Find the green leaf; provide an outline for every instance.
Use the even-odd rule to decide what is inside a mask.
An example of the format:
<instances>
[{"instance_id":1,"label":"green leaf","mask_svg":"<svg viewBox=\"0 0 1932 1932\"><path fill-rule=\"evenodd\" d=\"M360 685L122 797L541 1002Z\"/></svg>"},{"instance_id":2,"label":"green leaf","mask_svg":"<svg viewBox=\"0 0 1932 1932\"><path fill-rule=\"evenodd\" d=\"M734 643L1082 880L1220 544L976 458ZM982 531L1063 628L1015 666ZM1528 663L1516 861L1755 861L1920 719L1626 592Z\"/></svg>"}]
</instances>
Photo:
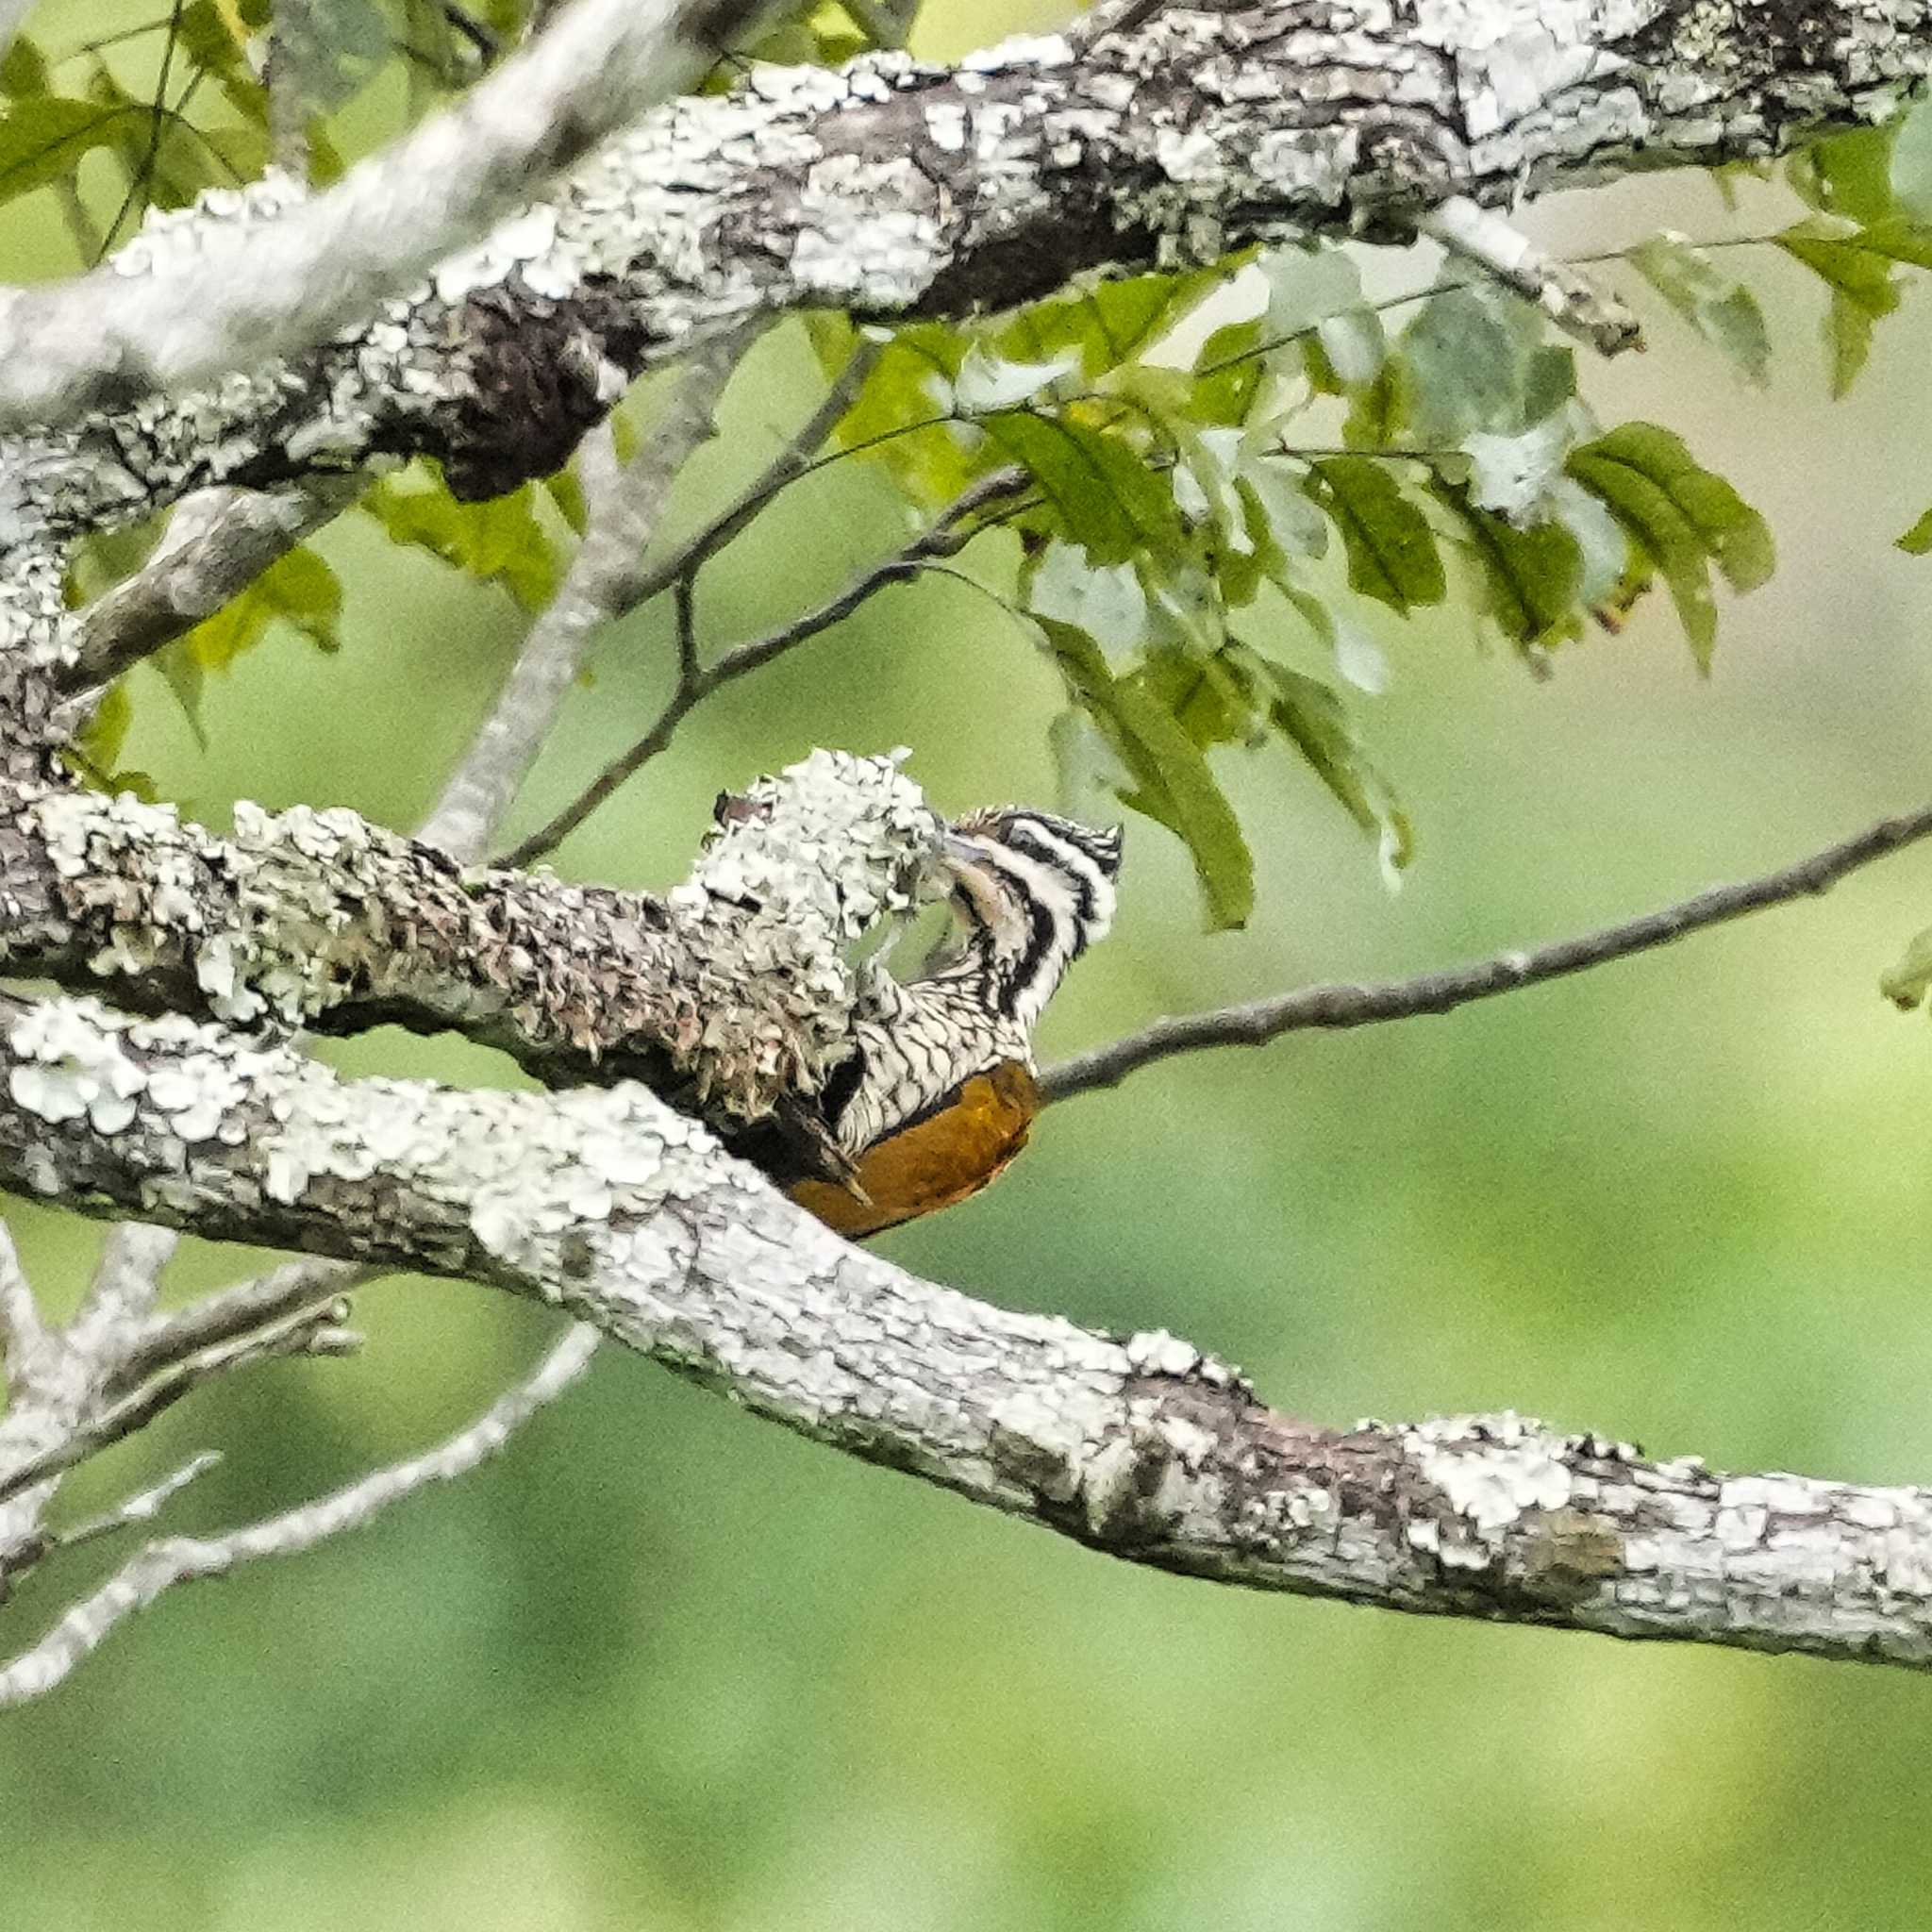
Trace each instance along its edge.
<instances>
[{"instance_id":1,"label":"green leaf","mask_svg":"<svg viewBox=\"0 0 1932 1932\"><path fill-rule=\"evenodd\" d=\"M1898 258L1871 242L1872 230L1842 230L1826 219L1813 219L1785 230L1774 238L1776 244L1824 280L1832 293L1824 329L1831 360L1831 391L1835 398L1845 394L1868 358L1874 322L1896 308L1902 294L1889 264Z\"/></svg>"},{"instance_id":2,"label":"green leaf","mask_svg":"<svg viewBox=\"0 0 1932 1932\"><path fill-rule=\"evenodd\" d=\"M1366 758L1343 700L1329 686L1280 664L1243 644L1241 653L1270 688L1269 721L1286 738L1360 827L1377 838L1379 856L1391 883L1412 854L1412 828L1381 774Z\"/></svg>"},{"instance_id":3,"label":"green leaf","mask_svg":"<svg viewBox=\"0 0 1932 1932\"><path fill-rule=\"evenodd\" d=\"M1664 576L1699 668L1707 670L1715 642L1716 612L1709 587L1708 563L1715 562L1734 590L1744 592L1767 580L1774 565L1774 552L1769 527L1727 482L1696 463L1679 437L1654 425L1632 422L1573 452L1568 465L1572 476L1610 509L1643 554Z\"/></svg>"},{"instance_id":4,"label":"green leaf","mask_svg":"<svg viewBox=\"0 0 1932 1932\"><path fill-rule=\"evenodd\" d=\"M1257 741L1257 721L1253 681L1225 648L1204 656L1174 647L1151 652L1144 663L1124 680L1166 709L1198 749Z\"/></svg>"},{"instance_id":5,"label":"green leaf","mask_svg":"<svg viewBox=\"0 0 1932 1932\"><path fill-rule=\"evenodd\" d=\"M1039 622L1072 693L1097 724L1131 775L1134 791L1121 792L1124 803L1168 826L1183 841L1192 859L1212 930L1239 927L1248 919L1254 900L1253 861L1234 814L1195 742L1158 698L1133 681L1115 678L1093 639L1073 626L1043 617Z\"/></svg>"},{"instance_id":6,"label":"green leaf","mask_svg":"<svg viewBox=\"0 0 1932 1932\"><path fill-rule=\"evenodd\" d=\"M1142 356L1228 278L1232 265L1173 275L1144 275L1101 285L1081 296L1034 305L1002 328L993 344L998 355L1019 361L1072 359L1089 380Z\"/></svg>"},{"instance_id":7,"label":"green leaf","mask_svg":"<svg viewBox=\"0 0 1932 1932\"><path fill-rule=\"evenodd\" d=\"M1167 480L1149 470L1142 456L1124 441L1064 417L1028 411L990 417L983 424L989 440L1006 458L1022 463L1045 499L1055 525L1068 539L1082 545L1095 565L1170 558L1186 548L1188 536Z\"/></svg>"},{"instance_id":8,"label":"green leaf","mask_svg":"<svg viewBox=\"0 0 1932 1932\"><path fill-rule=\"evenodd\" d=\"M1438 496L1459 519L1466 533L1466 550L1479 575L1483 613L1520 652L1545 649L1581 635L1583 623L1580 596L1584 565L1577 541L1562 524L1551 522L1522 529L1476 503L1463 487L1439 482Z\"/></svg>"},{"instance_id":9,"label":"green leaf","mask_svg":"<svg viewBox=\"0 0 1932 1932\"><path fill-rule=\"evenodd\" d=\"M1473 431L1517 435L1550 415L1575 393L1574 360L1570 349L1544 343L1541 311L1486 282L1434 296L1423 307L1401 339L1414 385L1411 399L1417 435L1425 442L1459 442Z\"/></svg>"},{"instance_id":10,"label":"green leaf","mask_svg":"<svg viewBox=\"0 0 1932 1932\"><path fill-rule=\"evenodd\" d=\"M0 59L0 92L16 99L47 94L53 86L48 64L36 42L28 36L19 34L14 36Z\"/></svg>"},{"instance_id":11,"label":"green leaf","mask_svg":"<svg viewBox=\"0 0 1932 1932\"><path fill-rule=\"evenodd\" d=\"M533 487L527 484L504 496L479 503L458 503L439 477L423 473L410 479L382 478L363 496L359 508L375 517L394 542L425 548L445 562L483 581L500 582L525 609L534 612L544 607L556 589L558 568L547 536L535 515Z\"/></svg>"},{"instance_id":12,"label":"green leaf","mask_svg":"<svg viewBox=\"0 0 1932 1932\"><path fill-rule=\"evenodd\" d=\"M126 117L121 109L86 100L43 95L0 103L0 203L64 178L92 148L118 145L126 135Z\"/></svg>"},{"instance_id":13,"label":"green leaf","mask_svg":"<svg viewBox=\"0 0 1932 1932\"><path fill-rule=\"evenodd\" d=\"M1385 464L1357 456L1320 458L1311 467L1309 494L1340 529L1347 555L1350 587L1387 605L1406 617L1414 607L1441 603L1446 589L1443 568L1434 534L1421 509L1406 495Z\"/></svg>"},{"instance_id":14,"label":"green leaf","mask_svg":"<svg viewBox=\"0 0 1932 1932\"><path fill-rule=\"evenodd\" d=\"M259 642L276 620L286 622L320 649L331 653L340 647L341 585L330 566L315 552L304 546L282 557L236 597L169 648L197 673L227 670L237 658ZM198 677L189 678L184 670L176 688L190 687L198 699Z\"/></svg>"},{"instance_id":15,"label":"green leaf","mask_svg":"<svg viewBox=\"0 0 1932 1932\"><path fill-rule=\"evenodd\" d=\"M125 677L109 686L80 735L77 749L88 764L100 774L111 773L118 763L133 717L133 705Z\"/></svg>"},{"instance_id":16,"label":"green leaf","mask_svg":"<svg viewBox=\"0 0 1932 1932\"><path fill-rule=\"evenodd\" d=\"M1791 186L1807 204L1824 213L1864 223L1884 220L1893 212L1891 172L1892 129L1875 126L1858 129L1814 142L1794 157L1787 174Z\"/></svg>"},{"instance_id":17,"label":"green leaf","mask_svg":"<svg viewBox=\"0 0 1932 1932\"><path fill-rule=\"evenodd\" d=\"M1932 552L1932 508L1928 508L1916 521L1910 528L1895 540L1895 547L1909 555L1923 556Z\"/></svg>"},{"instance_id":18,"label":"green leaf","mask_svg":"<svg viewBox=\"0 0 1932 1932\"><path fill-rule=\"evenodd\" d=\"M1750 381L1761 387L1768 379L1770 346L1762 311L1755 295L1744 284L1718 271L1707 253L1692 246L1679 234L1661 232L1628 252L1627 258L1698 335L1723 351Z\"/></svg>"}]
</instances>

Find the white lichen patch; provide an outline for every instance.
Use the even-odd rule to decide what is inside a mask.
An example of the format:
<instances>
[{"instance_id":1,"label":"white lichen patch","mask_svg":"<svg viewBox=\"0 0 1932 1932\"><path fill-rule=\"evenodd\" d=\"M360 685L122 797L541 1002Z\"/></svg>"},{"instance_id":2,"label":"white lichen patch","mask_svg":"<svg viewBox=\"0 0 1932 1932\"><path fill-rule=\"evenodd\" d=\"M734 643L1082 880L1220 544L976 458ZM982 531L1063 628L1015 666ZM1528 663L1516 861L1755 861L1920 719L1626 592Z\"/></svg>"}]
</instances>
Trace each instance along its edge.
<instances>
[{"instance_id":1,"label":"white lichen patch","mask_svg":"<svg viewBox=\"0 0 1932 1932\"><path fill-rule=\"evenodd\" d=\"M1536 1421L1507 1411L1491 1416L1463 1416L1434 1419L1406 1432L1410 1454L1422 1477L1441 1491L1452 1510L1480 1532L1498 1531L1513 1524L1529 1509L1554 1510L1569 1504L1574 1491L1574 1480L1565 1458L1567 1441L1552 1435Z\"/></svg>"}]
</instances>

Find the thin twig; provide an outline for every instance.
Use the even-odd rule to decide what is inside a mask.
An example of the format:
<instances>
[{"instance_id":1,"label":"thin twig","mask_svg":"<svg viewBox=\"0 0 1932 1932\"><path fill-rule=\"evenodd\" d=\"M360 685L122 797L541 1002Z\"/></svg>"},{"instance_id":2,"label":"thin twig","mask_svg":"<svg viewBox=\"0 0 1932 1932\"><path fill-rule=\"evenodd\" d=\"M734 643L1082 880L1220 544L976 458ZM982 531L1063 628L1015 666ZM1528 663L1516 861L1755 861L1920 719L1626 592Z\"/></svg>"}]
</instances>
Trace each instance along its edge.
<instances>
[{"instance_id":1,"label":"thin twig","mask_svg":"<svg viewBox=\"0 0 1932 1932\"><path fill-rule=\"evenodd\" d=\"M130 1526L153 1520L174 1495L224 1460L220 1451L205 1450L194 1455L179 1468L100 1515L57 1533L49 1540L56 1548L71 1548Z\"/></svg>"},{"instance_id":2,"label":"thin twig","mask_svg":"<svg viewBox=\"0 0 1932 1932\"><path fill-rule=\"evenodd\" d=\"M648 731L615 759L547 823L500 856L497 864L523 868L550 851L612 796L628 779L667 747L680 723L696 706L726 685L760 668L844 619L882 588L912 578L940 559L955 557L984 526L973 519L982 510L1026 489L1031 479L1018 467L1008 467L981 479L953 502L926 531L897 554L866 568L833 598L764 636L738 645L707 667L680 650L681 673L672 693Z\"/></svg>"},{"instance_id":3,"label":"thin twig","mask_svg":"<svg viewBox=\"0 0 1932 1932\"><path fill-rule=\"evenodd\" d=\"M226 1373L298 1355L341 1356L358 1346L360 1338L333 1322L334 1302L321 1307L299 1309L277 1324L258 1328L230 1343L173 1362L126 1395L87 1417L47 1448L0 1474L0 1504L88 1458L142 1429L198 1386Z\"/></svg>"},{"instance_id":4,"label":"thin twig","mask_svg":"<svg viewBox=\"0 0 1932 1932\"><path fill-rule=\"evenodd\" d=\"M325 1497L212 1539L173 1538L150 1543L100 1589L68 1609L40 1642L0 1669L0 1709L24 1703L52 1689L127 1617L179 1582L226 1574L241 1564L267 1557L294 1555L347 1529L364 1525L392 1503L430 1484L459 1477L498 1451L528 1416L565 1391L586 1369L599 1340L596 1329L581 1324L571 1326L530 1375L496 1400L471 1425L423 1455L381 1469Z\"/></svg>"},{"instance_id":5,"label":"thin twig","mask_svg":"<svg viewBox=\"0 0 1932 1932\"><path fill-rule=\"evenodd\" d=\"M1163 1019L1137 1033L1046 1069L1039 1084L1045 1104L1116 1084L1141 1068L1181 1053L1217 1046L1263 1044L1287 1032L1310 1028L1338 1029L1453 1010L1462 1005L1586 970L1682 939L1697 931L1807 895L1821 894L1851 872L1932 835L1932 805L1882 822L1783 869L1740 883L1715 887L1664 908L1596 932L1398 981L1315 986L1245 1004Z\"/></svg>"},{"instance_id":6,"label":"thin twig","mask_svg":"<svg viewBox=\"0 0 1932 1932\"><path fill-rule=\"evenodd\" d=\"M148 1377L202 1353L307 1313L312 1318L329 1304L380 1277L382 1270L309 1257L282 1265L260 1275L210 1294L185 1307L150 1318L107 1379L106 1391L113 1395L130 1391Z\"/></svg>"},{"instance_id":7,"label":"thin twig","mask_svg":"<svg viewBox=\"0 0 1932 1932\"><path fill-rule=\"evenodd\" d=\"M649 440L626 465L619 465L608 426L592 431L582 446L588 523L579 549L552 601L534 622L494 705L423 827L421 836L466 863L481 858L555 724L561 705L595 635L641 601L641 559L659 522L675 478L693 451L715 433L715 411L757 329L721 336L700 349L672 376L669 398Z\"/></svg>"},{"instance_id":8,"label":"thin twig","mask_svg":"<svg viewBox=\"0 0 1932 1932\"><path fill-rule=\"evenodd\" d=\"M66 1341L90 1357L105 1373L110 1373L136 1341L155 1304L160 1274L177 1247L179 1237L172 1231L139 1223L121 1223L110 1228L91 1282L66 1332Z\"/></svg>"},{"instance_id":9,"label":"thin twig","mask_svg":"<svg viewBox=\"0 0 1932 1932\"><path fill-rule=\"evenodd\" d=\"M785 489L816 467L813 459L852 405L884 345L863 341L855 350L813 412L790 438L782 451L738 498L678 545L672 554L652 567L640 580L634 601L641 606L697 571L749 525Z\"/></svg>"}]
</instances>

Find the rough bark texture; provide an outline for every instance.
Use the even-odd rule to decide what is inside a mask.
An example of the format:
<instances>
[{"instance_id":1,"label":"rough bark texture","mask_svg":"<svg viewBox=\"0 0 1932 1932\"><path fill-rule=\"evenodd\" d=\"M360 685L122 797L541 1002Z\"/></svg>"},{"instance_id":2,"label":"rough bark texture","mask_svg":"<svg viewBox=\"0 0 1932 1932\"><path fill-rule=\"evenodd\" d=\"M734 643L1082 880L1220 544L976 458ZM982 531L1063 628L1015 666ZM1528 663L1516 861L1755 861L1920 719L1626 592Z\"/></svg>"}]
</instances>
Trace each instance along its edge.
<instances>
[{"instance_id":1,"label":"rough bark texture","mask_svg":"<svg viewBox=\"0 0 1932 1932\"><path fill-rule=\"evenodd\" d=\"M1932 1660L1932 1495L1773 1476L1720 1477L1693 1458L1649 1463L1632 1446L1501 1415L1325 1432L1264 1408L1234 1371L1161 1330L1117 1340L1052 1317L1007 1312L919 1279L841 1241L719 1150L703 1129L635 1086L556 1095L462 1093L405 1082L345 1082L285 1048L255 1048L177 1018L131 1023L78 1002L36 1008L0 997L0 1179L95 1210L481 1280L567 1308L603 1333L822 1441L921 1476L1124 1558L1220 1580L1408 1609L1922 1665Z\"/></svg>"},{"instance_id":2,"label":"rough bark texture","mask_svg":"<svg viewBox=\"0 0 1932 1932\"><path fill-rule=\"evenodd\" d=\"M1090 40L1023 39L947 71L875 55L839 72L758 73L730 96L675 102L618 137L555 191L324 345L181 395L151 393L0 441L0 969L108 987L142 1020L83 1000L0 998L0 1186L88 1211L475 1279L542 1301L793 1427L1125 1557L1190 1574L1399 1607L1921 1664L1932 1654L1932 1497L1776 1476L1729 1477L1504 1416L1323 1432L1262 1407L1235 1373L1161 1331L1122 1340L972 1301L840 1242L641 1084L511 1094L337 1078L264 1027L397 1019L477 1032L536 1058L663 1051L728 1113L749 1114L817 1078L867 994L849 949L914 899L940 822L888 761L820 757L740 803L685 886L660 902L504 872L466 874L434 849L333 812L241 813L225 840L154 808L75 791L57 758L64 717L91 684L162 633L206 559L185 552L158 606L75 621L61 597L68 545L211 485L308 486L391 454L434 451L460 490L483 494L552 468L633 370L762 314L829 304L878 317L958 313L1049 291L1074 274L1207 260L1244 242L1318 232L1407 233L1447 204L1465 245L1488 247L1466 209L1662 158L1705 161L1775 149L1802 129L1882 116L1932 63L1932 20L1924 5L1665 0L1276 0L1212 8L1168 8ZM139 1319L111 1358L43 1326L0 1256L0 1325L16 1407L0 1424L0 1576L33 1560L48 1472L166 1352ZM305 228L284 182L155 222L107 273L131 294L114 327L220 264L268 259ZM120 1604L310 1534L307 1519L276 1541L139 1559ZM32 361L35 302L0 304L10 380L76 396ZM172 379L208 347L171 341L114 360L114 383ZM300 1277L241 1293L297 1337L319 1331ZM183 1347L250 1337L212 1302L181 1317ZM245 536L273 549L308 512L292 499ZM112 1619L88 1621L61 1656L83 1655Z\"/></svg>"}]
</instances>

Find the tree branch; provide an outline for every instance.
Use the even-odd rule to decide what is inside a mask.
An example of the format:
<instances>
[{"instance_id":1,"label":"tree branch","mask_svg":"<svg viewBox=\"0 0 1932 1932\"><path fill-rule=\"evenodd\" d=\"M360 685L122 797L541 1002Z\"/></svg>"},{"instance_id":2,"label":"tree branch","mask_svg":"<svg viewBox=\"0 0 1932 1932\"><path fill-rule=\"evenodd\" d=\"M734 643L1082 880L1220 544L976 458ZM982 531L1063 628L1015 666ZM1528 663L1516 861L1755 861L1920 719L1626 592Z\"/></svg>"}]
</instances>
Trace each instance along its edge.
<instances>
[{"instance_id":1,"label":"tree branch","mask_svg":"<svg viewBox=\"0 0 1932 1932\"><path fill-rule=\"evenodd\" d=\"M578 0L551 26L452 109L435 117L311 200L291 196L266 220L258 194L247 219L150 230L131 250L92 274L56 287L0 291L0 426L45 425L310 348L515 208L547 175L576 161L642 109L698 81L728 37L758 10L740 0Z\"/></svg>"},{"instance_id":2,"label":"tree branch","mask_svg":"<svg viewBox=\"0 0 1932 1932\"><path fill-rule=\"evenodd\" d=\"M1932 806L1885 820L1787 867L1741 883L1712 888L1675 904L1600 931L1398 981L1316 986L1230 1007L1163 1019L1132 1035L1061 1061L1041 1074L1040 1087L1046 1105L1120 1083L1132 1073L1175 1055L1218 1046L1264 1044L1288 1032L1309 1028L1339 1029L1423 1015L1446 1013L1465 1004L1580 972L1674 941L1700 930L1794 900L1823 893L1848 874L1932 835Z\"/></svg>"},{"instance_id":3,"label":"tree branch","mask_svg":"<svg viewBox=\"0 0 1932 1932\"><path fill-rule=\"evenodd\" d=\"M471 1278L568 1309L604 1334L824 1443L922 1477L1126 1560L1228 1582L1410 1610L1926 1667L1932 1660L1932 1493L1774 1476L1718 1476L1693 1458L1650 1462L1629 1445L1506 1416L1321 1430L1263 1407L1235 1373L1161 1330L1117 1341L1051 1316L1008 1312L919 1279L841 1241L640 1087L554 1095L342 1080L308 1061L176 1021L127 1023L76 1002L44 1009L0 998L0 1180L98 1212L140 1212L219 1237L285 1242ZM220 1570L248 1544L248 1534L147 1555L110 1600L130 1607L178 1576ZM110 1127L47 1103L57 1078L103 1077L110 1065L132 1113ZM51 1682L44 1658L83 1656L103 1621L98 1600L63 1618L52 1653L6 1682L17 1697ZM183 1085L225 1096L215 1134L184 1142L169 1104ZM262 1529L261 1549L281 1552L338 1525L329 1504Z\"/></svg>"},{"instance_id":4,"label":"tree branch","mask_svg":"<svg viewBox=\"0 0 1932 1932\"><path fill-rule=\"evenodd\" d=\"M227 1020L350 1030L387 1021L428 1030L457 1029L549 1071L626 1070L689 1082L716 1110L759 1119L783 1092L811 1092L830 1059L841 1054L865 975L842 953L878 920L908 911L926 889L923 858L937 848L941 824L891 761L823 754L756 788L756 807L719 827L686 885L663 900L504 870L465 874L437 848L381 831L346 811L297 808L273 818L243 803L228 841L182 824L171 808L96 794L0 784L0 971L87 987L115 982L130 1001ZM791 840L831 841L845 877L799 871L787 849Z\"/></svg>"},{"instance_id":5,"label":"tree branch","mask_svg":"<svg viewBox=\"0 0 1932 1932\"><path fill-rule=\"evenodd\" d=\"M70 692L95 689L211 616L270 567L330 521L359 495L367 478L355 473L338 476L318 476L266 491L210 491L209 514L184 522L195 500L181 504L162 543L144 567L87 608L73 624L74 655L58 679Z\"/></svg>"},{"instance_id":6,"label":"tree branch","mask_svg":"<svg viewBox=\"0 0 1932 1932\"><path fill-rule=\"evenodd\" d=\"M574 1324L532 1374L500 1397L468 1427L424 1455L383 1468L325 1497L215 1538L173 1538L150 1543L99 1590L68 1609L42 1641L0 1668L0 1709L25 1703L50 1690L100 1644L125 1617L149 1605L175 1583L224 1574L248 1561L300 1553L333 1536L366 1524L393 1503L435 1482L454 1480L496 1453L529 1416L565 1391L586 1369L598 1340L594 1330ZM140 1496L115 1513L124 1519L149 1513ZM157 1505L190 1473L181 1471L155 1494Z\"/></svg>"},{"instance_id":7,"label":"tree branch","mask_svg":"<svg viewBox=\"0 0 1932 1932\"><path fill-rule=\"evenodd\" d=\"M764 636L738 644L707 667L697 656L687 600L680 599L678 679L650 730L610 762L550 820L501 855L498 862L506 867L525 868L549 853L614 795L635 774L668 747L684 718L720 689L765 666L845 619L878 591L893 584L908 581L940 560L958 555L980 531L973 520L983 509L1022 493L1032 482L1024 471L1011 467L990 475L960 494L924 532L893 556L867 567L835 596ZM688 573L675 580L678 587L688 587L693 579Z\"/></svg>"}]
</instances>

